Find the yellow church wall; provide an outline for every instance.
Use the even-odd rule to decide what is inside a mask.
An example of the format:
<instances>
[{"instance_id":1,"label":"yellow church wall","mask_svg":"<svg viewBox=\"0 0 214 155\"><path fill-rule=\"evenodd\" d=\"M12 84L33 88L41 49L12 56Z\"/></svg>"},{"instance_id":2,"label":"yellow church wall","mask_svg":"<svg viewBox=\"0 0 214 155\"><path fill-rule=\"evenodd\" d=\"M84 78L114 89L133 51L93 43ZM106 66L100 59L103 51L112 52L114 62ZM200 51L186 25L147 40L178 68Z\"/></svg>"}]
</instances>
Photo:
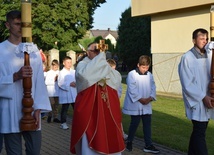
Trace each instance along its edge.
<instances>
[{"instance_id":1,"label":"yellow church wall","mask_svg":"<svg viewBox=\"0 0 214 155\"><path fill-rule=\"evenodd\" d=\"M132 4L131 4L133 9L132 10L132 16L150 15L152 14L169 11L174 10L182 9L187 8L191 8L191 7L207 5L212 4L214 3L213 0L132 0Z\"/></svg>"},{"instance_id":2,"label":"yellow church wall","mask_svg":"<svg viewBox=\"0 0 214 155\"><path fill-rule=\"evenodd\" d=\"M192 40L192 33L195 29L200 28L204 28L210 31L210 7L209 5L198 8L198 7L180 10L161 13L157 14L153 14L151 17L151 49L153 61L153 71L154 79L156 83L157 91L158 94L166 94L177 95L181 96L182 91L180 82L178 74L178 66L181 57L187 50L191 49L193 45Z\"/></svg>"},{"instance_id":3,"label":"yellow church wall","mask_svg":"<svg viewBox=\"0 0 214 155\"><path fill-rule=\"evenodd\" d=\"M151 26L151 49L152 53L178 53L187 51L188 49L192 47L192 33L195 29L200 28L204 28L208 30L209 32L210 26L210 16L209 9L211 9L207 7L202 10L198 11L199 10L186 11L182 13L183 12L171 12L169 15L168 13L162 14L157 14L153 16L152 15Z\"/></svg>"}]
</instances>

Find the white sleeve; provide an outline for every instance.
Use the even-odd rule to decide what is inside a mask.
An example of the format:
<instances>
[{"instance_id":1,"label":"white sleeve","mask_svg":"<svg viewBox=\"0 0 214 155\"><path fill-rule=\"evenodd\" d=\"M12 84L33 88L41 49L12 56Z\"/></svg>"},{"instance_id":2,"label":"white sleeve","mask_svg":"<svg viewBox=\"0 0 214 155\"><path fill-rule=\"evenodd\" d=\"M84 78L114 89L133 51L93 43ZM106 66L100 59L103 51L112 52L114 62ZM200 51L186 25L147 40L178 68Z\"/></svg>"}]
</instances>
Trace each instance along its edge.
<instances>
[{"instance_id":1,"label":"white sleeve","mask_svg":"<svg viewBox=\"0 0 214 155\"><path fill-rule=\"evenodd\" d=\"M111 69L111 68L107 62L105 57L105 53L103 52L101 52L95 57L91 60L90 61L87 57L77 65L76 72L75 77L76 75L77 88L78 92L79 92L91 86L102 79L106 78L106 76L110 73Z\"/></svg>"},{"instance_id":2,"label":"white sleeve","mask_svg":"<svg viewBox=\"0 0 214 155\"><path fill-rule=\"evenodd\" d=\"M133 103L137 101L141 98L141 94L138 92L138 88L136 80L134 75L133 72L130 72L127 77L127 86L128 94Z\"/></svg>"},{"instance_id":3,"label":"white sleeve","mask_svg":"<svg viewBox=\"0 0 214 155\"><path fill-rule=\"evenodd\" d=\"M65 91L69 91L70 87L70 83L68 84L65 79L65 74L62 69L59 73L58 80L57 79L59 88Z\"/></svg>"},{"instance_id":4,"label":"white sleeve","mask_svg":"<svg viewBox=\"0 0 214 155\"><path fill-rule=\"evenodd\" d=\"M10 65L4 62L3 62L1 63L0 64L0 97L5 98L12 98L14 94L10 92L13 90L13 83L14 85L13 78L13 73L11 67L10 69Z\"/></svg>"},{"instance_id":5,"label":"white sleeve","mask_svg":"<svg viewBox=\"0 0 214 155\"><path fill-rule=\"evenodd\" d=\"M200 87L195 80L196 77L195 76L191 70L189 66L189 62L191 58L186 55L184 55L181 59L180 63L178 67L178 71L182 88L183 93L188 101L190 107L192 107L197 104L201 102L202 100L206 95L207 94L203 91L202 91Z\"/></svg>"},{"instance_id":6,"label":"white sleeve","mask_svg":"<svg viewBox=\"0 0 214 155\"><path fill-rule=\"evenodd\" d=\"M55 81L54 80L55 78L53 72L49 71L48 71L46 75L45 82L45 84L49 86L54 85L55 85Z\"/></svg>"}]
</instances>

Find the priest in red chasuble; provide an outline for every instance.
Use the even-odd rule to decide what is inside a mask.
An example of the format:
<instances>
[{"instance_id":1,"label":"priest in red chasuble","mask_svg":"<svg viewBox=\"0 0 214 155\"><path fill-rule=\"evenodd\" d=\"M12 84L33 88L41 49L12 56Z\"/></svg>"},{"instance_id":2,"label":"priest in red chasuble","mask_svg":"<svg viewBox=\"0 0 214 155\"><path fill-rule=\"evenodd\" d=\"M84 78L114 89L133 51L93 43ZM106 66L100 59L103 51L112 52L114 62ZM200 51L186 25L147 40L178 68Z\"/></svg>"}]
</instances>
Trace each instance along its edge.
<instances>
[{"instance_id":1,"label":"priest in red chasuble","mask_svg":"<svg viewBox=\"0 0 214 155\"><path fill-rule=\"evenodd\" d=\"M98 50L96 43L91 43L88 47L87 52L87 56L83 60L79 62L76 68L76 85L78 94L76 99L72 123L71 142L70 151L79 155L89 155L110 154L119 155L125 148L124 144L123 135L121 124L122 119L119 98L117 92L120 86L121 82L121 76L119 72L111 68L109 64L107 63L105 53Z\"/></svg>"}]
</instances>

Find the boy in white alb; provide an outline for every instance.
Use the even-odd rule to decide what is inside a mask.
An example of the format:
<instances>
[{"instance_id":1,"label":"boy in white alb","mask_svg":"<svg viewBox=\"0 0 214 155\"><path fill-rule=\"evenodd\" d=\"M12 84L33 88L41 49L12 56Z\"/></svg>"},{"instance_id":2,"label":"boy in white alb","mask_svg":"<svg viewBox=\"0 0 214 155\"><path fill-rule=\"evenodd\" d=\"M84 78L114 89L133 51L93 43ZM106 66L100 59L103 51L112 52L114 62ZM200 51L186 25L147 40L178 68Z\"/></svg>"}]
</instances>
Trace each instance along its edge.
<instances>
[{"instance_id":1,"label":"boy in white alb","mask_svg":"<svg viewBox=\"0 0 214 155\"><path fill-rule=\"evenodd\" d=\"M156 99L156 88L153 76L148 70L150 66L151 62L151 60L149 56L144 55L139 58L138 64L136 69L131 71L128 73L127 82L127 89L125 98L124 102L123 113L131 116L131 123L130 123L126 149L129 151L132 151L132 143L136 131L141 119L142 119L143 125L143 130L145 143L144 152L155 153L159 153L159 150L158 150L153 146L151 136L151 124L152 110L152 106L151 102Z\"/></svg>"},{"instance_id":2,"label":"boy in white alb","mask_svg":"<svg viewBox=\"0 0 214 155\"><path fill-rule=\"evenodd\" d=\"M54 59L51 64L51 70L48 71L46 75L45 82L45 83L47 87L48 93L52 108L52 111L48 113L48 117L47 122L50 123L53 116L53 122L60 123L60 120L56 117L58 116L58 112L59 98L58 100L59 93L59 89L57 81L58 76L59 72L59 65L58 60Z\"/></svg>"},{"instance_id":3,"label":"boy in white alb","mask_svg":"<svg viewBox=\"0 0 214 155\"><path fill-rule=\"evenodd\" d=\"M65 58L64 56L63 63L64 67L63 68L59 73L58 79L59 93L59 103L62 104L61 113L61 124L60 128L64 129L68 129L69 128L66 123L67 113L70 104L71 104L74 110L74 103L76 98L77 92L76 87L75 72L76 71L71 69L72 65L72 61L71 57L67 56Z\"/></svg>"}]
</instances>

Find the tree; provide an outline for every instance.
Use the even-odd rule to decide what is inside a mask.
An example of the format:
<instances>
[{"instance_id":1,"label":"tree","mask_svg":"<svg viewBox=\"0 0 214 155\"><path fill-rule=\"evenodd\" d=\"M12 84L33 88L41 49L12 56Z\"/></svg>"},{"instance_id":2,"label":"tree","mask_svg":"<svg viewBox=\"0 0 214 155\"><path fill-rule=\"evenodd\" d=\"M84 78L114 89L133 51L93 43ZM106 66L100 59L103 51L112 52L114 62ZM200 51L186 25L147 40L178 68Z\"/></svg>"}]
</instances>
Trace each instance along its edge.
<instances>
[{"instance_id":1,"label":"tree","mask_svg":"<svg viewBox=\"0 0 214 155\"><path fill-rule=\"evenodd\" d=\"M85 49L86 50L87 50L87 46L92 42L94 42L95 38L96 37L91 37L93 38L87 38L81 39L77 42L80 43ZM76 50L74 51L80 51L80 47L78 46L79 47L75 48ZM82 51L82 50L81 49L81 51Z\"/></svg>"},{"instance_id":2,"label":"tree","mask_svg":"<svg viewBox=\"0 0 214 155\"><path fill-rule=\"evenodd\" d=\"M120 23L118 27L118 37L116 50L118 51L120 59L122 59L124 63L128 66L129 70L135 68L138 61L138 58L142 55L151 55L150 49L151 45L151 21L150 17L131 17L131 8L129 8L123 12L121 16Z\"/></svg>"},{"instance_id":3,"label":"tree","mask_svg":"<svg viewBox=\"0 0 214 155\"><path fill-rule=\"evenodd\" d=\"M109 50L112 54L114 51L114 45L112 44L110 39L106 39L108 40L105 40L105 44L108 44L108 52Z\"/></svg>"},{"instance_id":4,"label":"tree","mask_svg":"<svg viewBox=\"0 0 214 155\"><path fill-rule=\"evenodd\" d=\"M92 28L93 20L93 14L97 7L101 4L106 2L106 0L47 0L32 0L32 8L33 42L37 44L40 48L49 49L54 47L56 42L59 49L68 49L72 47L77 45L77 40L81 38L85 35L86 31ZM15 9L20 10L21 5L20 0L0 0L0 25L3 26L5 21L5 14L9 11ZM0 37L3 41L8 35L7 31L1 27L0 30Z\"/></svg>"},{"instance_id":5,"label":"tree","mask_svg":"<svg viewBox=\"0 0 214 155\"><path fill-rule=\"evenodd\" d=\"M94 41L94 42L99 43L101 39L102 41L103 39L103 37L101 36L97 36Z\"/></svg>"}]
</instances>

